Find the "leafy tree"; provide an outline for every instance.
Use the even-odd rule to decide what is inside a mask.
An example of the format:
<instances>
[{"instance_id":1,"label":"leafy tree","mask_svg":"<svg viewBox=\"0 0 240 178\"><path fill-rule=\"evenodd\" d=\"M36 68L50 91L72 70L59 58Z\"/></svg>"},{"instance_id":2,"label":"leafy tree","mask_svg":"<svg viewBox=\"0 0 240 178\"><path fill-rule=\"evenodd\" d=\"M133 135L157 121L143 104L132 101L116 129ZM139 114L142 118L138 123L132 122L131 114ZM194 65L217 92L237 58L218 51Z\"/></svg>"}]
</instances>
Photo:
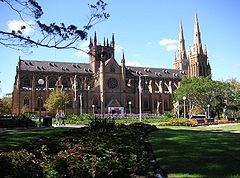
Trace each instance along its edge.
<instances>
[{"instance_id":1,"label":"leafy tree","mask_svg":"<svg viewBox=\"0 0 240 178\"><path fill-rule=\"evenodd\" d=\"M98 23L99 23L109 18L109 14L105 12L107 4L102 0L98 0L95 5L88 4L90 11L90 15L88 16L88 20L84 26L80 28L75 25L66 25L63 23L57 24L54 22L46 24L40 20L44 12L37 0L0 0L1 5L4 5L4 2L10 9L10 10L18 15L20 20L24 23L19 30L15 31L5 31L0 29L0 44L11 48L18 49L22 49L26 47L42 47L60 49L75 49L84 51L77 46L78 42L84 39L86 39L88 30ZM30 28L34 30L34 36L28 36L25 32L26 28ZM29 23L29 19L31 19L31 23Z\"/></svg>"},{"instance_id":2,"label":"leafy tree","mask_svg":"<svg viewBox=\"0 0 240 178\"><path fill-rule=\"evenodd\" d=\"M217 114L219 118L224 106L226 105L226 101L233 101L234 97L234 87L230 83L217 81L213 81L211 78L207 77L193 77L191 78L185 78L181 81L181 85L180 86L176 91L174 97L175 101L181 101L184 95L185 96L186 96L190 104L189 110L190 114L204 113L207 112L207 105L209 104L214 115Z\"/></svg>"},{"instance_id":3,"label":"leafy tree","mask_svg":"<svg viewBox=\"0 0 240 178\"><path fill-rule=\"evenodd\" d=\"M11 114L12 106L12 100L10 99L0 99L0 115L2 115Z\"/></svg>"},{"instance_id":4,"label":"leafy tree","mask_svg":"<svg viewBox=\"0 0 240 178\"><path fill-rule=\"evenodd\" d=\"M59 90L55 90L50 93L48 98L47 99L45 104L44 107L51 112L51 111L60 110L65 110L65 108L70 102L70 98L68 94L64 91Z\"/></svg>"},{"instance_id":5,"label":"leafy tree","mask_svg":"<svg viewBox=\"0 0 240 178\"><path fill-rule=\"evenodd\" d=\"M236 117L237 112L240 110L240 81L236 80L238 79L233 78L226 81L226 82L233 86L234 88L234 93L231 98L232 98L231 100L227 100L228 109L229 107L232 111L232 117Z\"/></svg>"}]
</instances>

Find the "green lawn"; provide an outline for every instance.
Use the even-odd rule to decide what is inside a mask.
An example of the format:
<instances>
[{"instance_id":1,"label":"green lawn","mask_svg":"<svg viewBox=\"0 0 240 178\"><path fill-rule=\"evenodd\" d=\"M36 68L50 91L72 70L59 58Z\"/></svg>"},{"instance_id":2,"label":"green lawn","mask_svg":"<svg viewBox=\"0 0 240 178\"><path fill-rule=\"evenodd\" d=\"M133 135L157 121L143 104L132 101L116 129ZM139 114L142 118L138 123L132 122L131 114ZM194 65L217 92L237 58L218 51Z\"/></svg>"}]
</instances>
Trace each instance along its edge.
<instances>
[{"instance_id":1,"label":"green lawn","mask_svg":"<svg viewBox=\"0 0 240 178\"><path fill-rule=\"evenodd\" d=\"M233 178L240 177L240 124L234 125L226 125L219 127L160 127L157 131L150 133L149 138L158 161L160 162L162 168L168 173L169 177L213 177L231 177ZM20 130L16 130L9 132L0 133L0 152L3 151L12 150L24 143L28 143L33 139L40 136L48 136L56 134L58 135L70 129L68 128L46 128L44 129Z\"/></svg>"},{"instance_id":2,"label":"green lawn","mask_svg":"<svg viewBox=\"0 0 240 178\"><path fill-rule=\"evenodd\" d=\"M36 128L38 129L32 129L16 130L0 133L0 152L3 151L8 151L12 150L21 145L24 143L27 143L31 141L31 140L41 136L48 136L56 134L60 134L64 132L65 131L69 130L69 128L40 128L42 129Z\"/></svg>"},{"instance_id":3,"label":"green lawn","mask_svg":"<svg viewBox=\"0 0 240 178\"><path fill-rule=\"evenodd\" d=\"M168 173L169 177L217 177L240 177L240 133L235 133L240 131L240 124L237 125L229 125L218 127L160 127L157 131L150 133L150 142L151 142L158 161L164 170Z\"/></svg>"}]
</instances>

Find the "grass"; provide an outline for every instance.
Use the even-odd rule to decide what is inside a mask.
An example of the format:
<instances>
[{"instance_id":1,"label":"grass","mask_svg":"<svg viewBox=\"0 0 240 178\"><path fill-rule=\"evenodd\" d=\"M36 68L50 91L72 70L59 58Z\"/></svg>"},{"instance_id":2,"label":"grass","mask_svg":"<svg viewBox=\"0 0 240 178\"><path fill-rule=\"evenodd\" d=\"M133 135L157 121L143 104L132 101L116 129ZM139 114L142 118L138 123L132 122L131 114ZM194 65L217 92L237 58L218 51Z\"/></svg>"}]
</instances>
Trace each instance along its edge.
<instances>
[{"instance_id":1,"label":"grass","mask_svg":"<svg viewBox=\"0 0 240 178\"><path fill-rule=\"evenodd\" d=\"M152 144L157 159L164 170L168 173L169 177L213 177L240 177L240 171L239 167L240 157L240 133L232 133L236 131L240 131L240 124L236 125L228 125L220 127L194 127L196 128L188 127L160 127L158 131L152 132L150 135L150 141Z\"/></svg>"},{"instance_id":2,"label":"grass","mask_svg":"<svg viewBox=\"0 0 240 178\"><path fill-rule=\"evenodd\" d=\"M160 162L162 168L168 173L169 177L204 177L218 177L235 178L240 177L240 165L239 167L240 159L240 124L231 125L227 124L219 127L207 127L203 126L199 127L176 127L172 126L160 127L157 131L150 133L149 138L158 161ZM46 128L42 129L20 130L15 130L8 132L0 133L0 152L16 149L24 143L28 143L33 139L37 137L44 136L58 135L70 129L68 128Z\"/></svg>"},{"instance_id":3,"label":"grass","mask_svg":"<svg viewBox=\"0 0 240 178\"><path fill-rule=\"evenodd\" d=\"M1 133L0 136L0 152L5 151L9 151L15 149L25 143L27 143L31 141L31 140L41 136L45 136L47 137L53 135L58 135L70 129L68 128L40 128L42 129L36 128L38 129L30 129L18 130L14 130L6 132Z\"/></svg>"}]
</instances>

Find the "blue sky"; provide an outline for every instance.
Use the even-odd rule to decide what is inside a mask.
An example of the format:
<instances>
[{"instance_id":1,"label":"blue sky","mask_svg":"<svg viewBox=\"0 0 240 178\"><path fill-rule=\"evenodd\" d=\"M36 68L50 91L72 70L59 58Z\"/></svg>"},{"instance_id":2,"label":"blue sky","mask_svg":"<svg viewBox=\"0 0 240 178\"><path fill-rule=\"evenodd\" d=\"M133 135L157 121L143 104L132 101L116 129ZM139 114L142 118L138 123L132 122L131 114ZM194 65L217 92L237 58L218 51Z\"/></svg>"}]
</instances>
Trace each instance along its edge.
<instances>
[{"instance_id":1,"label":"blue sky","mask_svg":"<svg viewBox=\"0 0 240 178\"><path fill-rule=\"evenodd\" d=\"M218 80L226 80L232 78L240 79L240 19L240 0L147 0L143 1L135 0L128 1L128 0L115 1L105 0L108 4L107 11L110 15L109 20L96 25L89 32L88 40L97 31L98 41L103 43L104 37L111 39L112 33L115 33L116 49L115 57L117 61L121 61L122 51L124 50L127 65L136 65L154 67L160 67L173 68L173 57L178 45L179 25L180 19L182 19L186 47L187 51L193 44L194 22L194 16L197 11L200 27L202 44L207 46L208 52L208 56L212 70L213 79ZM88 57L77 51L71 50L60 50L37 48L31 48L24 52L9 49L0 45L1 61L0 70L1 90L0 97L7 93L12 92L16 71L16 66L19 58L33 60L45 60L75 62L88 62ZM82 26L86 23L89 12L87 4L96 2L93 0L77 0L61 1L53 0L49 1L45 0L41 0L39 4L43 7L44 13L42 20L47 23L50 22L63 22L66 24L74 24ZM16 22L19 18L1 3L0 10L1 19L0 24L0 29L7 30L16 26ZM78 45L85 49L89 41L87 40Z\"/></svg>"}]
</instances>

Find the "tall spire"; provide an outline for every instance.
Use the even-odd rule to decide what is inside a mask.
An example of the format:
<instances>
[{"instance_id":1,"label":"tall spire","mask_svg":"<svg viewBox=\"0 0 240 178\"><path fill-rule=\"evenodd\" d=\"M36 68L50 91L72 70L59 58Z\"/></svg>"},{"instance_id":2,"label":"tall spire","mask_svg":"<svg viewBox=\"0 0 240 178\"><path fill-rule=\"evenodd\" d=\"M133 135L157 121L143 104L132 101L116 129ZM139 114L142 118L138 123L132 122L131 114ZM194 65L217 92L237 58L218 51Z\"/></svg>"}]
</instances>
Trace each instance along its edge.
<instances>
[{"instance_id":1,"label":"tall spire","mask_svg":"<svg viewBox=\"0 0 240 178\"><path fill-rule=\"evenodd\" d=\"M188 66L187 56L186 53L185 46L185 42L183 33L182 20L180 20L179 38L179 42L178 53L177 58L176 56L174 57L175 63L175 68L179 69L180 70L187 70Z\"/></svg>"},{"instance_id":2,"label":"tall spire","mask_svg":"<svg viewBox=\"0 0 240 178\"><path fill-rule=\"evenodd\" d=\"M124 63L125 66L125 55L123 50L121 63Z\"/></svg>"},{"instance_id":3,"label":"tall spire","mask_svg":"<svg viewBox=\"0 0 240 178\"><path fill-rule=\"evenodd\" d=\"M180 54L182 59L186 57L185 42L183 33L182 20L180 20L180 24L179 39L179 56Z\"/></svg>"},{"instance_id":4,"label":"tall spire","mask_svg":"<svg viewBox=\"0 0 240 178\"><path fill-rule=\"evenodd\" d=\"M89 49L90 48L93 46L92 37L90 37Z\"/></svg>"},{"instance_id":5,"label":"tall spire","mask_svg":"<svg viewBox=\"0 0 240 178\"><path fill-rule=\"evenodd\" d=\"M94 46L98 45L97 44L97 35L95 30L94 41Z\"/></svg>"},{"instance_id":6,"label":"tall spire","mask_svg":"<svg viewBox=\"0 0 240 178\"><path fill-rule=\"evenodd\" d=\"M115 43L114 34L113 32L112 37L111 46L114 48L115 47Z\"/></svg>"},{"instance_id":7,"label":"tall spire","mask_svg":"<svg viewBox=\"0 0 240 178\"><path fill-rule=\"evenodd\" d=\"M202 49L201 39L199 25L197 13L195 13L195 21L194 36L194 45L195 51L199 52L197 53L201 53L203 52Z\"/></svg>"}]
</instances>

